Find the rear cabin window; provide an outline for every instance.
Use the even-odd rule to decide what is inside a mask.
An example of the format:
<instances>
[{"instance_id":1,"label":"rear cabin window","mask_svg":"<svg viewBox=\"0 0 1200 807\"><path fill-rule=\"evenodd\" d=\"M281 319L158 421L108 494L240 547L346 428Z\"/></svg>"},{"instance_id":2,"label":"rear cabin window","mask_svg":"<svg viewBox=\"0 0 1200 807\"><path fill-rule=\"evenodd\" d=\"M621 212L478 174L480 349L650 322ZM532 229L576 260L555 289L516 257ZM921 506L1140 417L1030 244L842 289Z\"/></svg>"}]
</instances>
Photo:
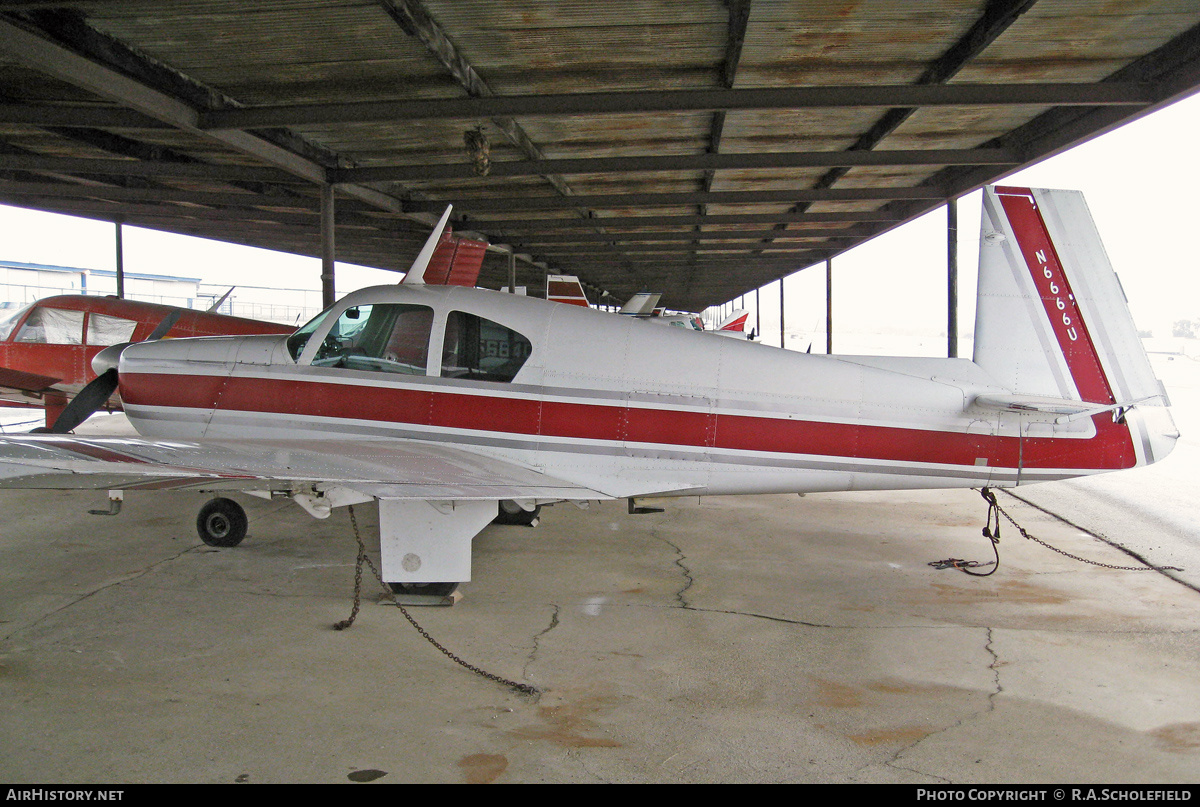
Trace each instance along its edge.
<instances>
[{"instance_id":1,"label":"rear cabin window","mask_svg":"<svg viewBox=\"0 0 1200 807\"><path fill-rule=\"evenodd\" d=\"M463 312L453 310L447 318L441 372L442 377L504 382L511 382L532 352L531 342L519 333L496 322Z\"/></svg>"},{"instance_id":2,"label":"rear cabin window","mask_svg":"<svg viewBox=\"0 0 1200 807\"><path fill-rule=\"evenodd\" d=\"M130 341L137 326L137 322L127 319L94 313L90 313L87 319L87 341L88 345L109 346Z\"/></svg>"},{"instance_id":3,"label":"rear cabin window","mask_svg":"<svg viewBox=\"0 0 1200 807\"><path fill-rule=\"evenodd\" d=\"M425 306L402 304L373 304L349 308L341 314L318 350L312 362L313 366L337 367L356 370L425 375L427 370L429 340L432 328L433 310Z\"/></svg>"},{"instance_id":4,"label":"rear cabin window","mask_svg":"<svg viewBox=\"0 0 1200 807\"><path fill-rule=\"evenodd\" d=\"M84 312L38 307L33 310L16 335L14 342L68 345L79 345L83 343L83 326Z\"/></svg>"}]
</instances>

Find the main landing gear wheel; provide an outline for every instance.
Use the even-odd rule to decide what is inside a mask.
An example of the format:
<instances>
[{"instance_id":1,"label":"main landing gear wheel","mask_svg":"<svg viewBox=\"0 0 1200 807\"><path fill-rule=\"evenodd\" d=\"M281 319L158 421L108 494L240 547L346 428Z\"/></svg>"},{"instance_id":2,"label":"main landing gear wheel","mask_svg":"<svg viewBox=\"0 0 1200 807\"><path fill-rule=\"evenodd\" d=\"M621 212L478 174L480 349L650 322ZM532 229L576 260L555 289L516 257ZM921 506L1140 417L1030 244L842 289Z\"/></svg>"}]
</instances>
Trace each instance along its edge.
<instances>
[{"instance_id":1,"label":"main landing gear wheel","mask_svg":"<svg viewBox=\"0 0 1200 807\"><path fill-rule=\"evenodd\" d=\"M521 525L526 526L533 525L539 517L541 505L536 505L533 510L527 511L514 501L510 500L500 500L498 507L498 514L492 523L503 525Z\"/></svg>"},{"instance_id":2,"label":"main landing gear wheel","mask_svg":"<svg viewBox=\"0 0 1200 807\"><path fill-rule=\"evenodd\" d=\"M207 545L217 547L234 547L241 543L247 532L248 520L244 509L236 502L227 498L214 498L204 505L199 512L197 519L197 531L202 541Z\"/></svg>"},{"instance_id":3,"label":"main landing gear wheel","mask_svg":"<svg viewBox=\"0 0 1200 807\"><path fill-rule=\"evenodd\" d=\"M403 583L398 582L391 582L387 584L394 594L414 596L441 597L448 597L456 591L459 586L458 582Z\"/></svg>"}]
</instances>

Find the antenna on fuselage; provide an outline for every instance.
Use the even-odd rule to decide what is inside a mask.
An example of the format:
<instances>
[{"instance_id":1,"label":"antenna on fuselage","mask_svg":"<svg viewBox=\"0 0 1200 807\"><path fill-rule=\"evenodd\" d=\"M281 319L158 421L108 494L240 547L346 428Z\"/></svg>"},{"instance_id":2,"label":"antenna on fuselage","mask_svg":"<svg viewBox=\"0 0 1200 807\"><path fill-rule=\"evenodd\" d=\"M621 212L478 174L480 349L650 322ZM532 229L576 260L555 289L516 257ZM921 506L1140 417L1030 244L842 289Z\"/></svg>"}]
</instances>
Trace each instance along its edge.
<instances>
[{"instance_id":1,"label":"antenna on fuselage","mask_svg":"<svg viewBox=\"0 0 1200 807\"><path fill-rule=\"evenodd\" d=\"M401 284L424 285L424 274L432 258L442 234L448 222L452 209L452 205L448 205L441 218L402 280Z\"/></svg>"}]
</instances>

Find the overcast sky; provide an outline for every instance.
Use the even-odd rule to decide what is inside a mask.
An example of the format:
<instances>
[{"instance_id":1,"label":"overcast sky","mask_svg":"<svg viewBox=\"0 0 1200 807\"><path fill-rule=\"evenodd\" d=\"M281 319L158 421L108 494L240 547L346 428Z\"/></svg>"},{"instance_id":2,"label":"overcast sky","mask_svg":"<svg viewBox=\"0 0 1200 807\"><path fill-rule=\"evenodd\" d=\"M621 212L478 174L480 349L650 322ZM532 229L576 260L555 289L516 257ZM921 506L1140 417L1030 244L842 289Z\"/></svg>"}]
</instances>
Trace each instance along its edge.
<instances>
[{"instance_id":1,"label":"overcast sky","mask_svg":"<svg viewBox=\"0 0 1200 807\"><path fill-rule=\"evenodd\" d=\"M1200 233L1196 190L1200 183L1200 158L1191 135L1200 129L1200 99L1198 95L1003 180L1009 184L1083 190L1112 261L1120 276L1138 327L1165 336L1174 320L1200 318L1200 283L1191 236ZM943 208L834 259L834 352L839 352L838 334L905 331L935 336L944 331L946 319L946 216ZM319 260L136 228L125 227L125 270L196 277L210 283L268 285L319 289ZM109 270L115 267L113 224L0 206L0 259ZM824 349L825 281L822 267L795 274L785 285L788 332L797 332L788 347L812 340L816 351ZM969 332L973 318L980 198L977 192L959 202L960 278L960 331ZM338 264L338 294L371 284L396 282L396 273ZM762 328L765 341L779 343L777 285L762 291Z\"/></svg>"}]
</instances>

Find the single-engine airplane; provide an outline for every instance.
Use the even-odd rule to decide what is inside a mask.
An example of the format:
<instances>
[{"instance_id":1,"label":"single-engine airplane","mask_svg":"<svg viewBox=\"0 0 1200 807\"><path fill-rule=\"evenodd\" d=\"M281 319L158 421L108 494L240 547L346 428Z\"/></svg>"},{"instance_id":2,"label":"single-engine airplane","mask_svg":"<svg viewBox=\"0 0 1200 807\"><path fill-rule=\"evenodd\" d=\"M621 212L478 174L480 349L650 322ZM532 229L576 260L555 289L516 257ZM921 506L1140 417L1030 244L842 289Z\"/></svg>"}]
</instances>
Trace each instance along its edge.
<instances>
[{"instance_id":1,"label":"single-engine airplane","mask_svg":"<svg viewBox=\"0 0 1200 807\"><path fill-rule=\"evenodd\" d=\"M93 399L79 402L81 417L61 418L70 401L96 377L91 367L92 360L104 347L132 342L184 337L291 333L295 327L279 323L218 314L216 310L232 292L232 288L205 311L124 299L112 296L60 295L43 299L0 317L0 406L44 407L46 429L68 432L97 408L121 409L120 396L115 394L97 404ZM446 227L438 242L426 271L427 283L475 286L488 243L453 236ZM92 386L91 397L101 398L103 387Z\"/></svg>"},{"instance_id":2,"label":"single-engine airplane","mask_svg":"<svg viewBox=\"0 0 1200 807\"><path fill-rule=\"evenodd\" d=\"M378 500L383 578L395 587L450 588L471 578L471 543L506 500L533 514L542 503L626 498L635 513L646 497L1022 485L1147 465L1168 455L1178 437L1164 390L1151 369L1083 198L1076 192L994 187L984 193L974 360L811 355L733 339L718 339L569 305L484 290L423 283L424 271L449 210L401 284L354 291L291 335L159 340L106 349L95 358L97 373L116 371L127 415L141 439L41 435L0 437L0 487L135 490L182 488L289 498L319 518L338 506ZM245 513L224 496L204 505L197 525L207 543L233 546L245 535Z\"/></svg>"}]
</instances>

